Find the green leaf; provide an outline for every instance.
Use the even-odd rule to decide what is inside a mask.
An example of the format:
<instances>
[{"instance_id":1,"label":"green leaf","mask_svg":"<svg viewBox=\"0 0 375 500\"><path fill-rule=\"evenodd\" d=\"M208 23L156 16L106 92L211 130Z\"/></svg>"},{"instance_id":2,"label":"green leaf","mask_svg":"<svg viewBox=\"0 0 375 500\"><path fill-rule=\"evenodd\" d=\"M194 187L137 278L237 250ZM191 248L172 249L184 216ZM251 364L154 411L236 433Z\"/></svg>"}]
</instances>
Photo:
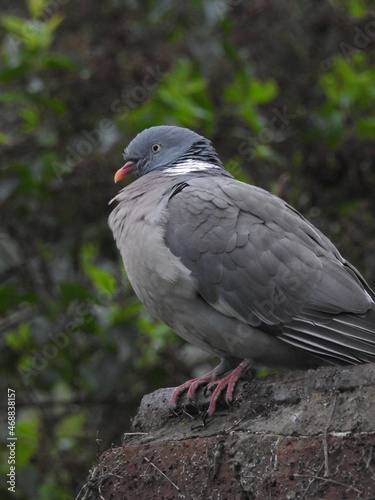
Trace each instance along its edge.
<instances>
[{"instance_id":1,"label":"green leaf","mask_svg":"<svg viewBox=\"0 0 375 500\"><path fill-rule=\"evenodd\" d=\"M60 13L56 13L44 23L46 32L51 35L58 27L62 22L64 20L64 16Z\"/></svg>"},{"instance_id":2,"label":"green leaf","mask_svg":"<svg viewBox=\"0 0 375 500\"><path fill-rule=\"evenodd\" d=\"M240 160L236 158L232 158L229 162L225 163L225 167L236 179L246 183L251 182L251 180L249 177L249 173L242 169Z\"/></svg>"},{"instance_id":3,"label":"green leaf","mask_svg":"<svg viewBox=\"0 0 375 500\"><path fill-rule=\"evenodd\" d=\"M27 22L27 20L25 20L16 16L12 16L10 15L8 16L3 16L1 20L0 21L1 26L3 26L7 31L16 35L22 39L24 38Z\"/></svg>"},{"instance_id":4,"label":"green leaf","mask_svg":"<svg viewBox=\"0 0 375 500\"><path fill-rule=\"evenodd\" d=\"M315 125L312 136L322 139L332 146L336 146L342 140L345 129L356 133L362 138L374 138L373 104L375 100L375 69L369 62L366 53L359 53L347 58L340 56L335 58L331 68L321 77L320 82L326 96L326 101L315 113L314 121Z\"/></svg>"},{"instance_id":5,"label":"green leaf","mask_svg":"<svg viewBox=\"0 0 375 500\"><path fill-rule=\"evenodd\" d=\"M54 54L52 55L46 55L44 58L44 65L46 68L59 69L67 69L78 70L79 66L67 56L62 54Z\"/></svg>"},{"instance_id":6,"label":"green leaf","mask_svg":"<svg viewBox=\"0 0 375 500\"><path fill-rule=\"evenodd\" d=\"M23 302L34 303L36 302L36 294L29 292L24 292L18 289L15 285L9 283L0 287L0 313L3 314L12 308Z\"/></svg>"},{"instance_id":7,"label":"green leaf","mask_svg":"<svg viewBox=\"0 0 375 500\"><path fill-rule=\"evenodd\" d=\"M325 111L322 109L319 115L315 119L314 126L314 130L318 138L324 141L329 145L334 146L338 144L341 139L345 129L342 112L341 114L337 109L332 110L328 109Z\"/></svg>"},{"instance_id":8,"label":"green leaf","mask_svg":"<svg viewBox=\"0 0 375 500\"><path fill-rule=\"evenodd\" d=\"M74 497L71 491L70 491L65 488L59 486L56 482L56 478L51 473L50 477L44 475L43 482L38 492L38 500L54 500L69 499Z\"/></svg>"},{"instance_id":9,"label":"green leaf","mask_svg":"<svg viewBox=\"0 0 375 500\"><path fill-rule=\"evenodd\" d=\"M17 332L5 332L5 338L7 345L17 352L20 352L33 342L33 340L30 329L29 325L25 323L21 323L18 328Z\"/></svg>"},{"instance_id":10,"label":"green leaf","mask_svg":"<svg viewBox=\"0 0 375 500\"><path fill-rule=\"evenodd\" d=\"M26 132L34 130L40 123L40 112L37 108L33 107L25 107L21 109L20 109L18 114L23 120L22 130Z\"/></svg>"},{"instance_id":11,"label":"green leaf","mask_svg":"<svg viewBox=\"0 0 375 500\"><path fill-rule=\"evenodd\" d=\"M358 119L356 129L359 137L364 138L375 139L375 118L374 117L370 117L366 118Z\"/></svg>"},{"instance_id":12,"label":"green leaf","mask_svg":"<svg viewBox=\"0 0 375 500\"><path fill-rule=\"evenodd\" d=\"M23 20L23 19L11 16L7 16L2 22L5 28L9 31L18 36L20 40L24 42L28 47L33 48L43 47L48 46L50 42L50 38L46 39L45 33L42 28L42 22L35 20Z\"/></svg>"},{"instance_id":13,"label":"green leaf","mask_svg":"<svg viewBox=\"0 0 375 500\"><path fill-rule=\"evenodd\" d=\"M33 50L49 48L53 40L52 35L59 25L60 25L64 18L62 14L57 13L51 17L45 22L35 19L24 19L14 16L4 16L1 21L1 25L8 31L17 36L20 40L24 42L27 47Z\"/></svg>"},{"instance_id":14,"label":"green leaf","mask_svg":"<svg viewBox=\"0 0 375 500\"><path fill-rule=\"evenodd\" d=\"M2 102L5 104L9 104L16 103L20 101L23 102L24 100L24 95L22 92L18 91L5 91L0 94L0 102Z\"/></svg>"},{"instance_id":15,"label":"green leaf","mask_svg":"<svg viewBox=\"0 0 375 500\"><path fill-rule=\"evenodd\" d=\"M74 437L78 437L82 434L83 424L84 426L85 417L84 413L75 413L70 415L69 415L63 419L58 427L57 432L57 436L59 440L63 440Z\"/></svg>"},{"instance_id":16,"label":"green leaf","mask_svg":"<svg viewBox=\"0 0 375 500\"><path fill-rule=\"evenodd\" d=\"M28 3L29 11L32 17L37 18L37 17L41 17L45 8L47 7L50 2L49 0L28 0Z\"/></svg>"},{"instance_id":17,"label":"green leaf","mask_svg":"<svg viewBox=\"0 0 375 500\"><path fill-rule=\"evenodd\" d=\"M253 79L255 80L251 80L249 87L249 97L252 101L252 102L261 104L263 103L267 103L275 99L278 93L278 88L276 82L272 80L261 81Z\"/></svg>"},{"instance_id":18,"label":"green leaf","mask_svg":"<svg viewBox=\"0 0 375 500\"><path fill-rule=\"evenodd\" d=\"M17 450L17 464L20 468L24 467L30 463L31 459L36 452L38 447L39 433L41 422L40 413L36 410L27 410L25 414L24 410L22 419L16 421L16 428L15 432L18 441Z\"/></svg>"},{"instance_id":19,"label":"green leaf","mask_svg":"<svg viewBox=\"0 0 375 500\"><path fill-rule=\"evenodd\" d=\"M90 243L88 243L82 246L81 253L81 257L84 271L88 275L98 291L103 292L112 296L115 292L117 288L117 281L113 275L109 272L94 264L93 262L95 259L98 252L96 247Z\"/></svg>"},{"instance_id":20,"label":"green leaf","mask_svg":"<svg viewBox=\"0 0 375 500\"><path fill-rule=\"evenodd\" d=\"M347 0L344 2L341 0L332 0L332 3L336 5L339 9L343 9L343 8L347 10L351 16L357 18L366 16L369 12L371 2L366 2L366 0Z\"/></svg>"},{"instance_id":21,"label":"green leaf","mask_svg":"<svg viewBox=\"0 0 375 500\"><path fill-rule=\"evenodd\" d=\"M117 286L117 282L113 275L97 266L92 265L86 267L86 271L89 276L98 290L105 292L111 295L116 291Z\"/></svg>"},{"instance_id":22,"label":"green leaf","mask_svg":"<svg viewBox=\"0 0 375 500\"><path fill-rule=\"evenodd\" d=\"M140 338L141 348L141 355L136 362L136 366L140 369L150 366L154 364L159 354L165 347L167 345L176 341L176 335L165 323L152 319L146 311L142 308L142 314L138 317L137 324L139 330L145 334Z\"/></svg>"},{"instance_id":23,"label":"green leaf","mask_svg":"<svg viewBox=\"0 0 375 500\"><path fill-rule=\"evenodd\" d=\"M225 89L224 96L225 100L231 104L231 112L233 112L233 104L235 104L235 110L250 126L255 132L259 132L263 127L263 118L258 109L258 105L267 103L273 100L278 95L278 88L276 82L272 79L264 81L258 80L254 78L246 71L239 71L233 82Z\"/></svg>"},{"instance_id":24,"label":"green leaf","mask_svg":"<svg viewBox=\"0 0 375 500\"><path fill-rule=\"evenodd\" d=\"M127 129L130 125L136 130L150 126L156 123L175 123L183 126L192 127L201 126L207 129L213 124L214 114L212 110L212 104L209 99L206 89L206 81L188 59L179 59L170 71L158 84L153 92L145 91L145 99L139 102L132 102L130 106L124 103L125 113L120 113L116 121L120 126L122 121L126 119Z\"/></svg>"},{"instance_id":25,"label":"green leaf","mask_svg":"<svg viewBox=\"0 0 375 500\"><path fill-rule=\"evenodd\" d=\"M0 144L6 144L8 141L8 136L6 135L0 131Z\"/></svg>"},{"instance_id":26,"label":"green leaf","mask_svg":"<svg viewBox=\"0 0 375 500\"><path fill-rule=\"evenodd\" d=\"M254 158L256 159L263 160L274 163L278 163L278 158L273 149L271 146L264 144L256 144L254 147Z\"/></svg>"},{"instance_id":27,"label":"green leaf","mask_svg":"<svg viewBox=\"0 0 375 500\"><path fill-rule=\"evenodd\" d=\"M95 296L85 288L79 284L75 282L60 282L60 297L62 301L63 306L66 307L73 301L80 301L80 302L88 300L93 301Z\"/></svg>"},{"instance_id":28,"label":"green leaf","mask_svg":"<svg viewBox=\"0 0 375 500\"><path fill-rule=\"evenodd\" d=\"M232 84L227 87L224 94L225 98L230 102L241 103L248 101L253 105L266 103L271 101L278 95L278 88L276 82L271 79L263 81L255 79L245 71L241 71L236 76Z\"/></svg>"},{"instance_id":29,"label":"green leaf","mask_svg":"<svg viewBox=\"0 0 375 500\"><path fill-rule=\"evenodd\" d=\"M59 99L55 98L43 97L43 99L42 103L47 107L52 110L55 114L59 115L63 114L66 110L66 107L64 103Z\"/></svg>"}]
</instances>

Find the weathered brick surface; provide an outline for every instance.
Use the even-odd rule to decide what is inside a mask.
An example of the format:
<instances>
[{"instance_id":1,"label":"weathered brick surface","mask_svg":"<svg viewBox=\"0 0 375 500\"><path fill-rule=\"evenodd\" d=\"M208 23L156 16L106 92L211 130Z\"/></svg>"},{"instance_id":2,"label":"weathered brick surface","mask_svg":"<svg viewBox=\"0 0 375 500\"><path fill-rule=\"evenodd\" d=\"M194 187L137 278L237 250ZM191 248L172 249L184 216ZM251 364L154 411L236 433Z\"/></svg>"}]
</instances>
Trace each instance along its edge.
<instances>
[{"instance_id":1,"label":"weathered brick surface","mask_svg":"<svg viewBox=\"0 0 375 500\"><path fill-rule=\"evenodd\" d=\"M191 406L186 407L186 413L171 415L167 407L171 389L160 390L143 398L138 414L134 421L134 435L125 437L124 444L103 454L97 467L92 470L86 487L87 499L179 499L311 499L375 499L375 364L348 368L324 368L314 371L280 374L241 383L237 391L237 400L232 408L221 407L210 422L203 426L199 412ZM207 406L202 394L198 402L202 410Z\"/></svg>"}]
</instances>

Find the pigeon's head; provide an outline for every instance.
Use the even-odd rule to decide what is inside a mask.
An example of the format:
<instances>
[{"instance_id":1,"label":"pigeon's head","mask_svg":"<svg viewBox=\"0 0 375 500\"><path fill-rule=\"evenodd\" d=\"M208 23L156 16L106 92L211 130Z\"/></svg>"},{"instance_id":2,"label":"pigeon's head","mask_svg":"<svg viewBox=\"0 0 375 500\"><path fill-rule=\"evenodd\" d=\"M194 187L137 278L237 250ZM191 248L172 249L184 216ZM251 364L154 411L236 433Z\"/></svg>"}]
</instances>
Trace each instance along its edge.
<instances>
[{"instance_id":1,"label":"pigeon's head","mask_svg":"<svg viewBox=\"0 0 375 500\"><path fill-rule=\"evenodd\" d=\"M175 126L156 126L145 130L135 137L124 151L125 165L115 173L115 183L130 174L138 178L152 171L158 170L171 174L179 174L219 169L226 172L209 140L188 129Z\"/></svg>"}]
</instances>

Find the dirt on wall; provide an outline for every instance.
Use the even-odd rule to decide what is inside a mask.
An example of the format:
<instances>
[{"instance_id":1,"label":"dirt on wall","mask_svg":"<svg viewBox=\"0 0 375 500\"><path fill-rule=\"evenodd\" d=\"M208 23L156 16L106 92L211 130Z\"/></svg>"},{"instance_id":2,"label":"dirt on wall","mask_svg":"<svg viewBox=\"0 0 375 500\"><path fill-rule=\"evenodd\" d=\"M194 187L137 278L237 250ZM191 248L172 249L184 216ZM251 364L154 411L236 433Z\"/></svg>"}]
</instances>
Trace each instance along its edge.
<instances>
[{"instance_id":1,"label":"dirt on wall","mask_svg":"<svg viewBox=\"0 0 375 500\"><path fill-rule=\"evenodd\" d=\"M202 415L207 408L207 399L200 392L196 406L187 403L176 415L169 410L168 401L173 389L162 389L144 397L133 423L133 433L126 434L121 445L113 447L102 454L97 465L90 471L88 479L78 498L93 499L229 499L375 499L375 364L341 368L332 367L304 372L281 373L263 378L240 382L237 386L234 405L230 409L222 402L213 418L203 425Z\"/></svg>"}]
</instances>

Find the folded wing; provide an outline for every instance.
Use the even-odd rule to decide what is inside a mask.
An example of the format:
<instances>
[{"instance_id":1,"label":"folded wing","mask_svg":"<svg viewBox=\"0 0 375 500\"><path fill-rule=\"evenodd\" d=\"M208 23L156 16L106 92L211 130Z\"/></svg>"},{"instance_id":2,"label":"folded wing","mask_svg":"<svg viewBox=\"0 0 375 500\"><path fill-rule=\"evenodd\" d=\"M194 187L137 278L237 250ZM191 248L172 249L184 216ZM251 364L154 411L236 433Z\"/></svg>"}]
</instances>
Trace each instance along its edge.
<instances>
[{"instance_id":1,"label":"folded wing","mask_svg":"<svg viewBox=\"0 0 375 500\"><path fill-rule=\"evenodd\" d=\"M334 363L357 363L375 360L375 321L374 294L358 271L344 260L331 242L284 201L261 189L230 179L217 176L209 178L209 189L205 189L208 177L198 177L185 182L180 189L172 190L168 204L169 214L165 239L167 246L191 272L200 296L221 313L257 327L317 356Z\"/></svg>"}]
</instances>

